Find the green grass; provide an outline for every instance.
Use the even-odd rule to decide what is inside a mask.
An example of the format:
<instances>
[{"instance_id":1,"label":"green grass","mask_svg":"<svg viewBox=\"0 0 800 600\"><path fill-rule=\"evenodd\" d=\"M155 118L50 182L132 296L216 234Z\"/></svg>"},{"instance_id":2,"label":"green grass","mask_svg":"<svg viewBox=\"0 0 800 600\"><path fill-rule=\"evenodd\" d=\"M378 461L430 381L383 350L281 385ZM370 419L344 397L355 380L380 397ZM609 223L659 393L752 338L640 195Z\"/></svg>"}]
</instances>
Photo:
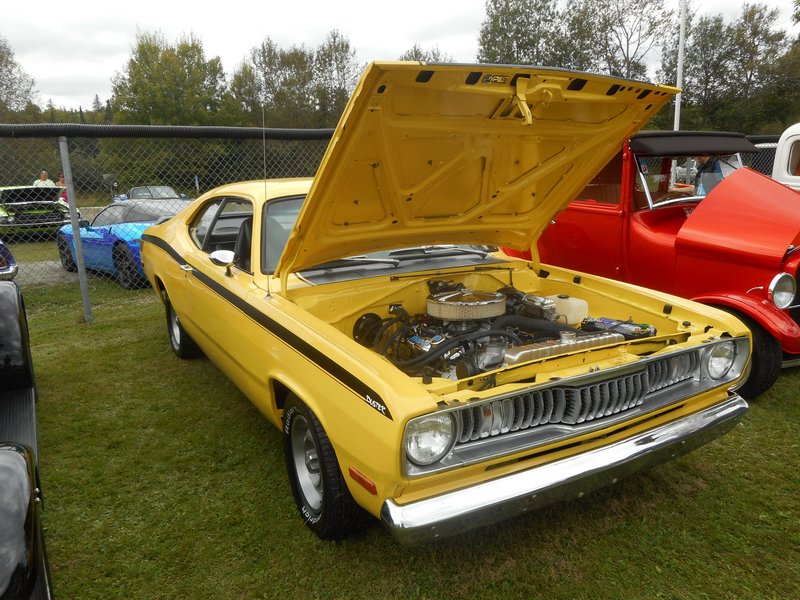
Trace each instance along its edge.
<instances>
[{"instance_id":1,"label":"green grass","mask_svg":"<svg viewBox=\"0 0 800 600\"><path fill-rule=\"evenodd\" d=\"M128 292L100 281L93 288L94 324L82 324L80 298L74 285L25 289L39 390L39 420L42 480L46 498L45 525L56 595L59 599L262 598L493 598L598 599L800 598L800 370L787 371L774 388L754 402L744 422L730 434L689 455L584 498L450 540L412 548L401 547L376 523L354 539L327 544L315 538L296 515L283 464L281 437L208 360L179 361L167 344L163 310L152 290Z\"/></svg>"},{"instance_id":2,"label":"green grass","mask_svg":"<svg viewBox=\"0 0 800 600\"><path fill-rule=\"evenodd\" d=\"M54 239L42 241L31 241L25 240L21 241L9 240L4 240L15 258L18 264L22 264L43 261L55 261L59 260L58 250Z\"/></svg>"}]
</instances>

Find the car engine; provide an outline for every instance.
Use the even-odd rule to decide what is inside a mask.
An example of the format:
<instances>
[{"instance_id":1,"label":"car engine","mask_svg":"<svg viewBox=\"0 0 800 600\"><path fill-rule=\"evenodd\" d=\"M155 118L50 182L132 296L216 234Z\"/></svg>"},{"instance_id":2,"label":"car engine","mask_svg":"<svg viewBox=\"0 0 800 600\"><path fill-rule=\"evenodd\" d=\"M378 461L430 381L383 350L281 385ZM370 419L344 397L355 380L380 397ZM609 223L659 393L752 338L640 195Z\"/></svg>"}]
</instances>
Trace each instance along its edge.
<instances>
[{"instance_id":1,"label":"car engine","mask_svg":"<svg viewBox=\"0 0 800 600\"><path fill-rule=\"evenodd\" d=\"M463 284L435 279L428 281L429 294L425 314L410 315L400 303L389 306L390 317L383 318L372 312L361 315L354 325L353 336L355 340L383 355L405 373L414 376L461 379L496 369L538 359L654 335L656 330L649 325L604 318L589 318L584 301L563 296L547 297L528 294L509 286L493 291L476 291L467 289Z\"/></svg>"}]
</instances>

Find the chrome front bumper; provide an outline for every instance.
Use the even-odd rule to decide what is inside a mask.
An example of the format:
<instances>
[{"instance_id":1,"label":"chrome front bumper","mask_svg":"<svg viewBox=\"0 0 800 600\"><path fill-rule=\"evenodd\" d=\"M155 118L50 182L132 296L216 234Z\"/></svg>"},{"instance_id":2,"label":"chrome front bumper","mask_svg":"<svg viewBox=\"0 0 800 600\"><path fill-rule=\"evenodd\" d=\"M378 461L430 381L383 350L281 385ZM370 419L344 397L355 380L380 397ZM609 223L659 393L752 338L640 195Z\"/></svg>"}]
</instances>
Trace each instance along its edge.
<instances>
[{"instance_id":1,"label":"chrome front bumper","mask_svg":"<svg viewBox=\"0 0 800 600\"><path fill-rule=\"evenodd\" d=\"M449 536L492 523L553 503L573 499L641 470L667 461L708 443L732 429L749 409L746 401L735 393L722 403L619 442L466 488L407 504L399 504L391 499L384 501L380 518L400 543L411 544Z\"/></svg>"}]
</instances>

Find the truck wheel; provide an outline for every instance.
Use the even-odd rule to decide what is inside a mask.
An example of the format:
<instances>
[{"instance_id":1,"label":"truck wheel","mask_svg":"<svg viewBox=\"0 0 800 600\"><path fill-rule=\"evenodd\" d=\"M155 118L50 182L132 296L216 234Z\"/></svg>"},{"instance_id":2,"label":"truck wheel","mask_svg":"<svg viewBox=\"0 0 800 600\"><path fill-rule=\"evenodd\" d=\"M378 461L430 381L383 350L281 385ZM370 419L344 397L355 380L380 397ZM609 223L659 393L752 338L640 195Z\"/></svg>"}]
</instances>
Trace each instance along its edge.
<instances>
[{"instance_id":1,"label":"truck wheel","mask_svg":"<svg viewBox=\"0 0 800 600\"><path fill-rule=\"evenodd\" d=\"M167 326L168 335L174 352L180 359L189 359L198 357L203 353L195 342L183 328L181 324L178 316L165 292L164 296Z\"/></svg>"},{"instance_id":2,"label":"truck wheel","mask_svg":"<svg viewBox=\"0 0 800 600\"><path fill-rule=\"evenodd\" d=\"M338 465L334 450L321 424L312 411L294 395L289 395L284 410L284 447L287 469L292 492L299 511L307 526L322 540L340 539L351 534L363 525L363 513L350 494Z\"/></svg>"},{"instance_id":3,"label":"truck wheel","mask_svg":"<svg viewBox=\"0 0 800 600\"><path fill-rule=\"evenodd\" d=\"M754 398L770 388L777 380L781 372L783 357L779 342L773 337L768 334L766 330L753 319L741 313L721 307L741 320L751 331L753 343L752 352L751 371L745 383L738 391L744 398L749 400Z\"/></svg>"}]
</instances>

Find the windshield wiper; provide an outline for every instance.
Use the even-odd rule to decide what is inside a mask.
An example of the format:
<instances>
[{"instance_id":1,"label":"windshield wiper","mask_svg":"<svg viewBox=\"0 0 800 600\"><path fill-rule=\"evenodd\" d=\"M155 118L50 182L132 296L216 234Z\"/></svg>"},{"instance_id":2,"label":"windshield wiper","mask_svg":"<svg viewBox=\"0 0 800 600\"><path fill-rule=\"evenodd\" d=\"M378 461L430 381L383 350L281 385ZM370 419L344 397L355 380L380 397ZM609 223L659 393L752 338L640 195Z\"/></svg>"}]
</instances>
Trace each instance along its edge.
<instances>
[{"instance_id":1,"label":"windshield wiper","mask_svg":"<svg viewBox=\"0 0 800 600\"><path fill-rule=\"evenodd\" d=\"M451 257L466 254L478 256L484 259L489 253L489 251L475 248L466 248L458 246L426 246L422 247L408 248L389 252L389 256L396 256L401 260L410 260L434 257Z\"/></svg>"},{"instance_id":2,"label":"windshield wiper","mask_svg":"<svg viewBox=\"0 0 800 600\"><path fill-rule=\"evenodd\" d=\"M312 267L306 270L318 270L333 269L357 265L374 264L379 264L390 265L394 267L399 266L400 262L398 259L372 257L364 256L354 256L331 261Z\"/></svg>"}]
</instances>

